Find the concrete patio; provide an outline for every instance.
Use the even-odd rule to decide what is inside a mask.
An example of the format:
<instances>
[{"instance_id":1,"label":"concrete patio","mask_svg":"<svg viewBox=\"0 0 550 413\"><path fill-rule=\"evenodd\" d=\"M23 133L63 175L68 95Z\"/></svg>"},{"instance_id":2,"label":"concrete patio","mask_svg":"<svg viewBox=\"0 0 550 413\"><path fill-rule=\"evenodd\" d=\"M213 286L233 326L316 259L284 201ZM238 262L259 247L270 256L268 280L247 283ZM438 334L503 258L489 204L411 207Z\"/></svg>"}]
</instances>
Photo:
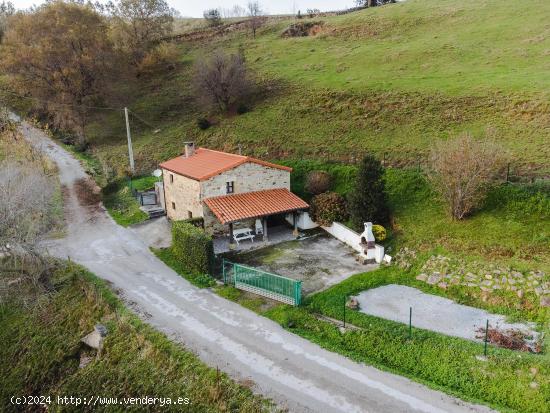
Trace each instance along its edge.
<instances>
[{"instance_id":1,"label":"concrete patio","mask_svg":"<svg viewBox=\"0 0 550 413\"><path fill-rule=\"evenodd\" d=\"M302 280L302 293L307 294L325 289L346 279L355 274L370 271L378 268L378 264L364 265L356 261L357 253L345 244L323 232L319 232L312 235L301 238L266 246L260 249L252 251L243 251L226 254L227 258L231 261L297 280Z\"/></svg>"},{"instance_id":2,"label":"concrete patio","mask_svg":"<svg viewBox=\"0 0 550 413\"><path fill-rule=\"evenodd\" d=\"M233 249L230 248L230 239L229 234L222 236L214 237L213 244L214 242L214 250L215 254L221 254L233 251L246 251L258 249L284 242L295 240L297 237L293 234L293 230L287 226L282 225L269 228L268 241L264 241L262 234L256 235L253 240L246 240L240 241L238 246L235 242L233 245Z\"/></svg>"}]
</instances>

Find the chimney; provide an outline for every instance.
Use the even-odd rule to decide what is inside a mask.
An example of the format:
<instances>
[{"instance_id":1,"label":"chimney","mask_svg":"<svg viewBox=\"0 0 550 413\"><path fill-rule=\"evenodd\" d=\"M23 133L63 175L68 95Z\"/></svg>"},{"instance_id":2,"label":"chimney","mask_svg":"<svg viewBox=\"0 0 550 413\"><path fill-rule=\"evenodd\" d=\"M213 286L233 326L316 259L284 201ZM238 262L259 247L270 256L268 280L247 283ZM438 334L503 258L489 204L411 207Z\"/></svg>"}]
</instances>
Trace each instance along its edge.
<instances>
[{"instance_id":1,"label":"chimney","mask_svg":"<svg viewBox=\"0 0 550 413\"><path fill-rule=\"evenodd\" d=\"M187 158L191 157L195 152L195 146L194 142L184 142L184 149L185 149L184 153L184 157Z\"/></svg>"},{"instance_id":2,"label":"chimney","mask_svg":"<svg viewBox=\"0 0 550 413\"><path fill-rule=\"evenodd\" d=\"M367 244L367 248L372 250L375 246L375 238L372 229L373 224L371 222L367 222L365 223L364 224L364 231L361 237L362 242Z\"/></svg>"}]
</instances>

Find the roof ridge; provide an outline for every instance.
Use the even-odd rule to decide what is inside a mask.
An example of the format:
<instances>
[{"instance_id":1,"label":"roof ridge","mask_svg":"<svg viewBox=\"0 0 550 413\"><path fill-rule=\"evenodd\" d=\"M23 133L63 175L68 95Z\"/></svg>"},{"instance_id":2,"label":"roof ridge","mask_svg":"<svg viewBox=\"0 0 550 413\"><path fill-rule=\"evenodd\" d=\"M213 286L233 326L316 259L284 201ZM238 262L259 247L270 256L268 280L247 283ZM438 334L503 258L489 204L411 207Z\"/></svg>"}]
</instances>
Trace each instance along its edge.
<instances>
[{"instance_id":1,"label":"roof ridge","mask_svg":"<svg viewBox=\"0 0 550 413\"><path fill-rule=\"evenodd\" d=\"M228 152L217 150L212 149L208 148L200 147L198 149L210 152L213 152L231 156L243 159L249 158L248 156L236 154Z\"/></svg>"}]
</instances>

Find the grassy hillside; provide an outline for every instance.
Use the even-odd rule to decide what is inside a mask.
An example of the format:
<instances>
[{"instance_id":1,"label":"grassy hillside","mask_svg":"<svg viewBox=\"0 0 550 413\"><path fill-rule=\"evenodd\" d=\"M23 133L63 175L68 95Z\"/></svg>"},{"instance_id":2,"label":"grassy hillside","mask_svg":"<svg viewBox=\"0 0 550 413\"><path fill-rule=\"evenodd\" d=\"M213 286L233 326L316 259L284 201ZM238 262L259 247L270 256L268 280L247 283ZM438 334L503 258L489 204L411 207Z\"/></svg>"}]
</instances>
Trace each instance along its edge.
<instances>
[{"instance_id":1,"label":"grassy hillside","mask_svg":"<svg viewBox=\"0 0 550 413\"><path fill-rule=\"evenodd\" d=\"M56 396L92 397L153 397L190 398L190 404L175 406L150 406L147 411L162 411L215 412L226 411L253 412L270 411L269 407L246 388L235 383L225 375L205 366L197 357L146 325L127 310L101 280L77 267L70 265L59 270L52 278L51 290L34 307L25 309L16 305L4 304L0 306L0 360L8 361L0 364L0 411L21 411L9 403L10 396L36 395L50 395L53 401L51 411L66 411L55 403ZM80 339L92 330L97 322L105 323L109 332L100 358L80 344ZM94 411L114 411L108 406L95 406ZM144 406L128 406L128 411L144 411ZM78 366L85 359L89 364ZM73 407L69 411L82 409Z\"/></svg>"},{"instance_id":2,"label":"grassy hillside","mask_svg":"<svg viewBox=\"0 0 550 413\"><path fill-rule=\"evenodd\" d=\"M149 124L133 118L137 163L142 170L151 170L157 162L179 152L183 140L193 139L203 145L232 151L241 143L246 153L275 159L303 157L348 160L369 150L397 165L414 164L423 160L433 141L468 130L481 137L491 135L513 154L512 171L523 174L549 174L550 140L550 29L546 18L550 13L550 3L543 0L531 0L528 5L510 0L457 1L451 0L410 0L404 3L366 10L341 16L315 18L323 23L321 33L312 37L285 39L280 34L293 20L273 20L261 29L256 41L245 31L235 31L223 36L178 43L182 55L176 69L140 78L135 85L124 84L125 103ZM233 50L244 47L249 65L263 86L262 93L250 102L251 111L243 115L211 115L215 125L206 131L200 131L195 122L202 114L192 98L190 90L192 63L198 57L218 48ZM96 154L120 170L126 165L123 112L100 113L88 130Z\"/></svg>"}]
</instances>

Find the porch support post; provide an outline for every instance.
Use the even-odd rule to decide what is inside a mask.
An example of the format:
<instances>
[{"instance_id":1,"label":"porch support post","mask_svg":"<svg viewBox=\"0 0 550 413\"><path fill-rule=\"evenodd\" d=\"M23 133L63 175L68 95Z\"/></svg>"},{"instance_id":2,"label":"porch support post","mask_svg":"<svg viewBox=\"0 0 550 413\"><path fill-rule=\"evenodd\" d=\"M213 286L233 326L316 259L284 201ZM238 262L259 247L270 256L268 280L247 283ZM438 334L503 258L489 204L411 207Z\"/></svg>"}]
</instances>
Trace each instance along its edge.
<instances>
[{"instance_id":1,"label":"porch support post","mask_svg":"<svg viewBox=\"0 0 550 413\"><path fill-rule=\"evenodd\" d=\"M235 248L234 244L233 231L233 222L229 223L229 247L231 250Z\"/></svg>"},{"instance_id":2,"label":"porch support post","mask_svg":"<svg viewBox=\"0 0 550 413\"><path fill-rule=\"evenodd\" d=\"M294 211L293 214L293 227L294 227L293 231L293 235L296 237L298 236L298 232L297 221L298 221L297 216L297 211Z\"/></svg>"},{"instance_id":3,"label":"porch support post","mask_svg":"<svg viewBox=\"0 0 550 413\"><path fill-rule=\"evenodd\" d=\"M263 240L264 242L268 242L267 222L267 218L265 217L262 218L263 232Z\"/></svg>"}]
</instances>

